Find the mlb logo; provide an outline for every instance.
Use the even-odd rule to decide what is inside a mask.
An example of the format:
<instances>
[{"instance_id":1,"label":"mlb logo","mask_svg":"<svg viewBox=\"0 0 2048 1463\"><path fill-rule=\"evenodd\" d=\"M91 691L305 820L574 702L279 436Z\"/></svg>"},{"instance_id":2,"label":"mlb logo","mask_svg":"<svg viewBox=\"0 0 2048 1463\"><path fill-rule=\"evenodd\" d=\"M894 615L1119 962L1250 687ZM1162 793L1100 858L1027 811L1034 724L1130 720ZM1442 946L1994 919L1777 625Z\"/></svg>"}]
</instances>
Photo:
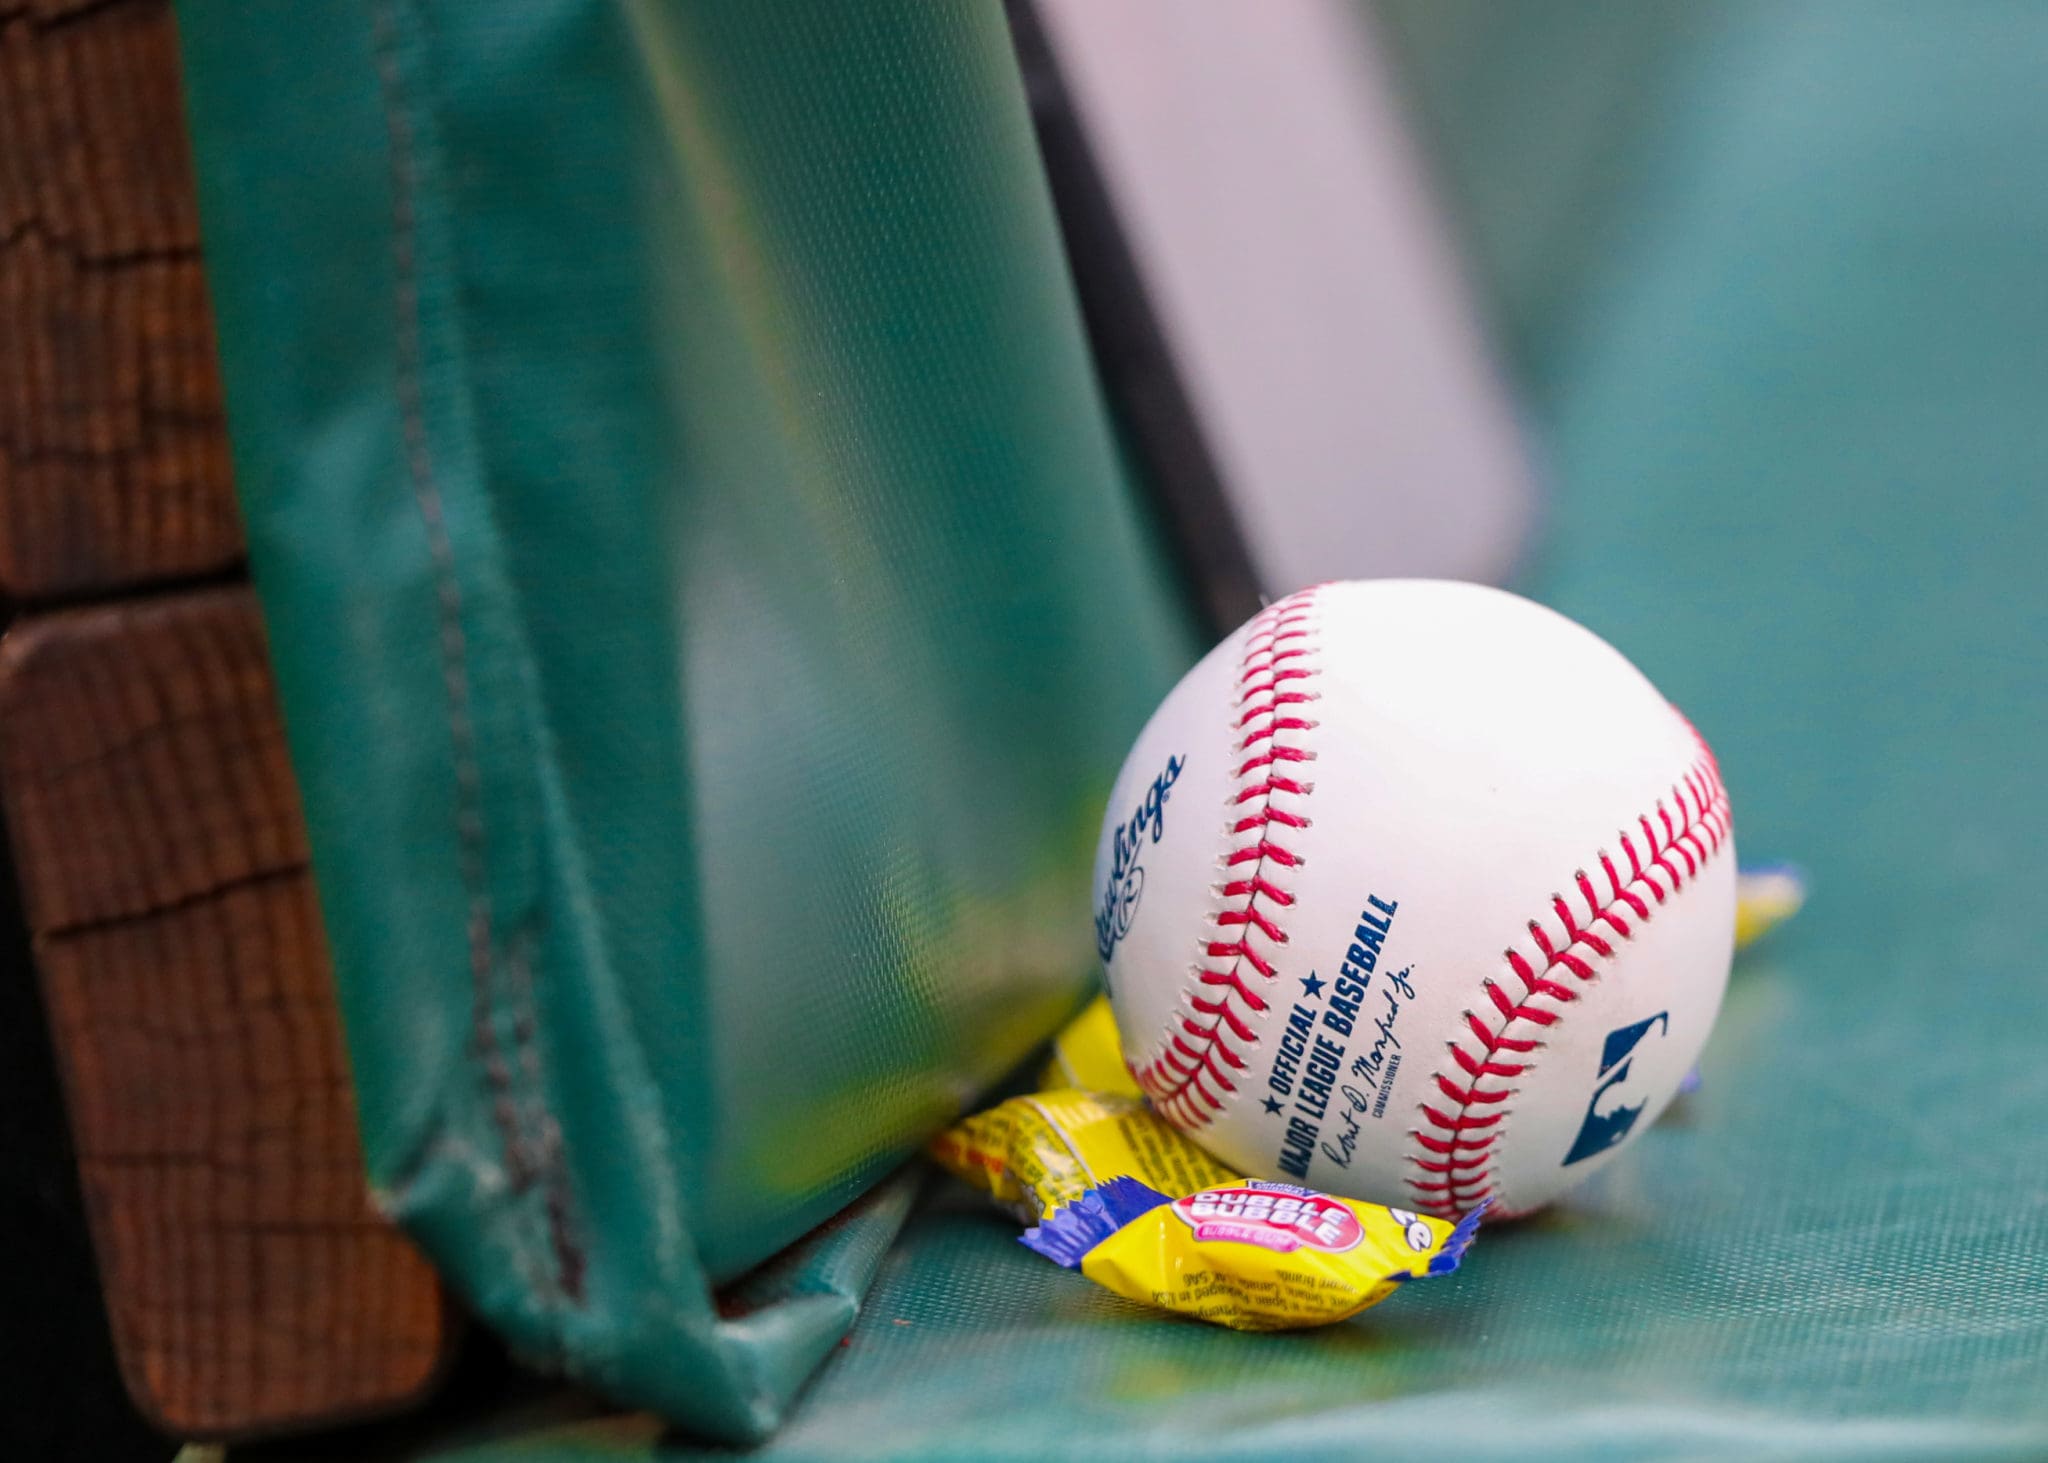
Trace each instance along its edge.
<instances>
[{"instance_id":1,"label":"mlb logo","mask_svg":"<svg viewBox=\"0 0 2048 1463\"><path fill-rule=\"evenodd\" d=\"M1637 1096L1629 1087L1636 1052L1655 1027L1659 1040L1668 1035L1668 1012L1662 1012L1612 1032L1606 1037L1596 1086L1575 1140L1561 1166L1568 1166L1606 1151L1626 1139L1648 1102L1648 1095Z\"/></svg>"}]
</instances>

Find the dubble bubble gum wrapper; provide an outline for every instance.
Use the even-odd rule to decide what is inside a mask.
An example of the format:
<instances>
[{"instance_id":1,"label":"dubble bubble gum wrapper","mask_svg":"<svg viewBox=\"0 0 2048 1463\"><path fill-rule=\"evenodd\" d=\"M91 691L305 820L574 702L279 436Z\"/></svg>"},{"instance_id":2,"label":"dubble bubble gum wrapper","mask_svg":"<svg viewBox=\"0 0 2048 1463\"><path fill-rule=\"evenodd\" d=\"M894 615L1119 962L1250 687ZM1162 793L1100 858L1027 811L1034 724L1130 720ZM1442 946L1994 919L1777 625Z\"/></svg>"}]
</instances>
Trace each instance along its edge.
<instances>
[{"instance_id":1,"label":"dubble bubble gum wrapper","mask_svg":"<svg viewBox=\"0 0 2048 1463\"><path fill-rule=\"evenodd\" d=\"M1131 1178L1119 1178L1086 1193L1081 1200L1058 1210L1022 1237L1026 1246L1132 1300L1239 1330L1270 1331L1329 1324L1349 1318L1387 1298L1402 1282L1454 1272L1477 1229L1483 1205L1454 1223L1275 1182L1240 1179L1174 1199Z\"/></svg>"},{"instance_id":2,"label":"dubble bubble gum wrapper","mask_svg":"<svg viewBox=\"0 0 2048 1463\"><path fill-rule=\"evenodd\" d=\"M1324 1324L1349 1317L1384 1299L1403 1281L1454 1270L1478 1222L1476 1212L1455 1226L1450 1222L1236 1175L1135 1099L1069 1088L1014 1098L958 1124L932 1143L933 1158L1033 1225L1022 1238L1026 1246L1132 1300L1238 1329L1277 1330Z\"/></svg>"}]
</instances>

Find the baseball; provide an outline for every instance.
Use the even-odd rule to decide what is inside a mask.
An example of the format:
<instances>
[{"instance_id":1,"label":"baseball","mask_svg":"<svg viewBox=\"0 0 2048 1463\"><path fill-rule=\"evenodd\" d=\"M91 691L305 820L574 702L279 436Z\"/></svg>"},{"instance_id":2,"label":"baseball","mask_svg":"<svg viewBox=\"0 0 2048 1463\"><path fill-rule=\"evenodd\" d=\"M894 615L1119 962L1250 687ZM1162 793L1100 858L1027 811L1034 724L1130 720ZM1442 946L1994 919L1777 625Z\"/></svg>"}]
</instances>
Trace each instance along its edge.
<instances>
[{"instance_id":1,"label":"baseball","mask_svg":"<svg viewBox=\"0 0 2048 1463\"><path fill-rule=\"evenodd\" d=\"M1193 667L1150 719L1121 770L1107 811L1094 873L1096 938L1129 1067L1157 1111L1242 1173L1450 1217L1488 1200L1495 1215L1529 1212L1593 1173L1654 1122L1700 1054L1721 1001L1734 943L1735 861L1729 807L1713 755L1688 722L1617 650L1565 617L1503 591L1446 581L1379 581L1324 584L1273 603Z\"/></svg>"}]
</instances>

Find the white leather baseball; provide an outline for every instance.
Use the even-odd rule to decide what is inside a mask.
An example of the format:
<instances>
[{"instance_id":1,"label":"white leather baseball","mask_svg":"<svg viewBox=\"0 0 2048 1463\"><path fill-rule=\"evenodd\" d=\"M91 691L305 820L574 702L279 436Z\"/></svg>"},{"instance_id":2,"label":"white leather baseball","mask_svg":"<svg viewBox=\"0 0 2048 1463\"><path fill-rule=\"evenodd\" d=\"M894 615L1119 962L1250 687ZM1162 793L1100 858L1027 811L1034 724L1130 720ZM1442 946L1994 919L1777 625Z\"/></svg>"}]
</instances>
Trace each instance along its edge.
<instances>
[{"instance_id":1,"label":"white leather baseball","mask_svg":"<svg viewBox=\"0 0 2048 1463\"><path fill-rule=\"evenodd\" d=\"M1688 723L1614 648L1562 616L1500 590L1449 582L1384 581L1327 584L1273 603L1186 674L1139 736L1113 791L1095 869L1097 943L1128 1062L1156 1109L1243 1173L1450 1216L1487 1199L1498 1214L1538 1208L1595 1170L1654 1122L1698 1057L1720 1005L1733 947L1735 860L1728 806L1713 756Z\"/></svg>"}]
</instances>

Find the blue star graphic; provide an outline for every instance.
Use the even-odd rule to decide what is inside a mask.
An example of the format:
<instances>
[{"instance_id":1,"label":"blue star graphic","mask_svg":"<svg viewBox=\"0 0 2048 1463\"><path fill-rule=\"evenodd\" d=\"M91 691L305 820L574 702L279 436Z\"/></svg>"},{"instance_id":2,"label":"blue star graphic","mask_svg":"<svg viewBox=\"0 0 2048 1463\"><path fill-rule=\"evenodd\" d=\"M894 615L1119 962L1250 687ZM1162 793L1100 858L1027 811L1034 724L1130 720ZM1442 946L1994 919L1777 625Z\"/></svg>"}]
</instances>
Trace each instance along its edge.
<instances>
[{"instance_id":1,"label":"blue star graphic","mask_svg":"<svg viewBox=\"0 0 2048 1463\"><path fill-rule=\"evenodd\" d=\"M1263 1098L1263 1106L1268 1113L1276 1114L1282 1111L1282 1103L1270 1096Z\"/></svg>"},{"instance_id":2,"label":"blue star graphic","mask_svg":"<svg viewBox=\"0 0 2048 1463\"><path fill-rule=\"evenodd\" d=\"M1302 978L1301 983L1304 988L1304 995L1311 997L1319 995L1325 983L1320 980L1312 970L1310 977Z\"/></svg>"}]
</instances>

